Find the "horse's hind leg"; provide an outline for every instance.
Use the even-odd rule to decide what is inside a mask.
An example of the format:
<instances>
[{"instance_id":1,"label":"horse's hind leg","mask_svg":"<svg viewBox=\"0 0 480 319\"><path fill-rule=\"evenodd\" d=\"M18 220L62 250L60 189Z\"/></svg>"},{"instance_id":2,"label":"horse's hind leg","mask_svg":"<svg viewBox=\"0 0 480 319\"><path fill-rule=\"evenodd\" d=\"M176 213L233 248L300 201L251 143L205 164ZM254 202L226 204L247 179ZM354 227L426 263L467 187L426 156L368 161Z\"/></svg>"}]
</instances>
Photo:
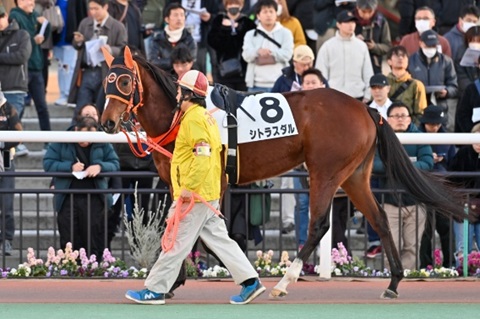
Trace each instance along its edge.
<instances>
[{"instance_id":1,"label":"horse's hind leg","mask_svg":"<svg viewBox=\"0 0 480 319\"><path fill-rule=\"evenodd\" d=\"M391 281L386 291L382 293L381 298L386 299L392 299L398 297L397 287L403 276L403 269L398 251L394 244L392 235L390 231L387 217L385 212L374 197L369 184L369 174L360 168L342 184L342 187L348 195L357 209L360 210L380 237L382 244L391 268Z\"/></svg>"},{"instance_id":2,"label":"horse's hind leg","mask_svg":"<svg viewBox=\"0 0 480 319\"><path fill-rule=\"evenodd\" d=\"M328 230L330 226L329 215L331 199L337 187L320 191L313 191L317 188L312 179L310 195L310 220L308 237L303 248L301 250L290 266L285 274L277 285L272 290L270 293L270 297L283 297L288 293L286 289L289 284L297 281L303 267L304 262L306 262L322 238Z\"/></svg>"}]
</instances>

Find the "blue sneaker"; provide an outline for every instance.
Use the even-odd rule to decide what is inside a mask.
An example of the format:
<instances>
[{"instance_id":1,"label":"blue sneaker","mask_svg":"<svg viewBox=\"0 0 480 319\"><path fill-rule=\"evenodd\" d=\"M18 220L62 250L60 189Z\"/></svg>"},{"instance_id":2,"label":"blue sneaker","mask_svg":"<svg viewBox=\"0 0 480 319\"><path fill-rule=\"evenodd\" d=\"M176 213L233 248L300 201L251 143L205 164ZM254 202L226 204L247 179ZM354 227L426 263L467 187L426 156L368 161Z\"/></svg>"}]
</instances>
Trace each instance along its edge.
<instances>
[{"instance_id":1,"label":"blue sneaker","mask_svg":"<svg viewBox=\"0 0 480 319\"><path fill-rule=\"evenodd\" d=\"M253 285L247 286L243 286L241 291L239 295L233 296L230 299L230 303L240 305L247 304L252 301L263 293L266 289L261 283L257 278Z\"/></svg>"},{"instance_id":2,"label":"blue sneaker","mask_svg":"<svg viewBox=\"0 0 480 319\"><path fill-rule=\"evenodd\" d=\"M138 291L128 290L125 295L126 298L135 302L142 304L154 304L158 305L161 304L165 304L165 295L161 293L156 293L147 289L146 289Z\"/></svg>"}]
</instances>

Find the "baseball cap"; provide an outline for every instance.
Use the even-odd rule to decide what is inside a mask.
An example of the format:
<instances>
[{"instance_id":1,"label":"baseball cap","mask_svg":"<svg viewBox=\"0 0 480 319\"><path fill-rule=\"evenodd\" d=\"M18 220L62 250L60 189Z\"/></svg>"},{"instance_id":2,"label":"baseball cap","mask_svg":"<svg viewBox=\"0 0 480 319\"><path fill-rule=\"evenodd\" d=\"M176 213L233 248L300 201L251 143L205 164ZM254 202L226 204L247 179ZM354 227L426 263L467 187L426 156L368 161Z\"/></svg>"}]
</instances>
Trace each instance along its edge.
<instances>
[{"instance_id":1,"label":"baseball cap","mask_svg":"<svg viewBox=\"0 0 480 319\"><path fill-rule=\"evenodd\" d=\"M372 76L370 80L370 87L377 86L383 86L381 87L387 86L389 85L388 81L385 75L384 75L380 73Z\"/></svg>"},{"instance_id":2,"label":"baseball cap","mask_svg":"<svg viewBox=\"0 0 480 319\"><path fill-rule=\"evenodd\" d=\"M433 47L439 44L439 40L438 35L435 31L431 30L425 30L421 35L421 41L425 43L427 47Z\"/></svg>"},{"instance_id":3,"label":"baseball cap","mask_svg":"<svg viewBox=\"0 0 480 319\"><path fill-rule=\"evenodd\" d=\"M6 14L6 10L4 6L2 5L0 5L0 15L5 15Z\"/></svg>"},{"instance_id":4,"label":"baseball cap","mask_svg":"<svg viewBox=\"0 0 480 319\"><path fill-rule=\"evenodd\" d=\"M346 10L342 10L336 17L336 19L338 23L341 23L353 21L357 21L357 19L352 13L352 12Z\"/></svg>"},{"instance_id":5,"label":"baseball cap","mask_svg":"<svg viewBox=\"0 0 480 319\"><path fill-rule=\"evenodd\" d=\"M297 62L310 62L314 60L314 54L312 50L309 46L305 45L298 45L294 50L293 56L293 60Z\"/></svg>"},{"instance_id":6,"label":"baseball cap","mask_svg":"<svg viewBox=\"0 0 480 319\"><path fill-rule=\"evenodd\" d=\"M421 118L419 119L421 123L441 124L445 124L446 120L446 113L444 108L440 106L434 105L429 105L424 111L424 112Z\"/></svg>"}]
</instances>

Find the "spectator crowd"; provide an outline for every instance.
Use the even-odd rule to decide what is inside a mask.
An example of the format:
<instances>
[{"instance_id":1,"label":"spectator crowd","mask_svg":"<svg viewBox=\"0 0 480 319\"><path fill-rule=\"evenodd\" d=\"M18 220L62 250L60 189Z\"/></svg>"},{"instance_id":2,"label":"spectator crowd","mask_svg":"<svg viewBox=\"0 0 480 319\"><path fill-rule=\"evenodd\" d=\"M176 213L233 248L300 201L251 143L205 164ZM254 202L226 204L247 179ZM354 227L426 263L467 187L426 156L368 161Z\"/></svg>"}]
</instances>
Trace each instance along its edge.
<instances>
[{"instance_id":1,"label":"spectator crowd","mask_svg":"<svg viewBox=\"0 0 480 319\"><path fill-rule=\"evenodd\" d=\"M51 130L46 95L50 59L57 59L59 99L54 104L75 109L69 131L96 131L105 100L102 83L108 69L99 49L104 48L114 56L121 56L127 44L135 56L140 56L177 79L192 69L204 72L209 80L239 91L260 92L282 92L330 88L340 91L376 109L397 132L419 132L434 133L449 132L474 133L480 131L480 25L480 3L463 1L396 1L401 21L396 25L382 14L377 0L78 0L15 0L0 7L0 110L10 122L1 125L2 130L20 130L25 107L32 103L37 111L40 130ZM378 198L385 206L395 242L406 268L418 268L432 263L431 231L441 231L444 260L452 261L461 254L462 228L449 229L450 221L429 217L424 208L414 205L406 195L402 200L391 198ZM51 186L63 189L107 188L109 181L96 175L106 171L155 171L151 157L139 162L130 152L109 145L82 143L75 145L45 144L45 171L87 171L87 179L55 178ZM65 194L55 196L62 244L74 236L78 244L87 245L86 237L102 241L103 214L109 214L108 221L118 225L120 207L114 207L110 197L93 197L87 206L79 205ZM480 172L479 145L465 146L456 154L455 146L410 145L404 148L418 168L429 171L466 170ZM306 243L308 219L308 194L283 194L283 234L295 231L299 249ZM3 254L10 254L14 228L12 198L3 194L0 206L6 217L5 234L0 234ZM344 235L347 221L353 209L345 197L334 200L336 240L348 241ZM381 244L370 226L365 224L370 244L365 256L372 259L381 253ZM25 157L30 151L23 145L1 144L3 152ZM152 188L152 179L131 178L116 182L119 187L133 187L138 181L147 188ZM308 188L308 180L295 178L283 180L284 188ZM480 178L472 177L457 181L468 187L480 188ZM371 189L386 188L390 182L373 177ZM12 188L12 178L2 177L0 187ZM385 168L376 160L373 173L381 174ZM103 247L97 243L88 246L98 255ZM246 233L242 229L238 242L243 250ZM142 199L144 209L148 211L148 196ZM94 221L87 235L86 219ZM303 165L295 170L309 170ZM80 195L79 200L86 201L85 195ZM85 106L94 111L85 113ZM14 170L13 164L4 169ZM423 242L420 249L414 245ZM167 187L162 182L157 187Z\"/></svg>"}]
</instances>

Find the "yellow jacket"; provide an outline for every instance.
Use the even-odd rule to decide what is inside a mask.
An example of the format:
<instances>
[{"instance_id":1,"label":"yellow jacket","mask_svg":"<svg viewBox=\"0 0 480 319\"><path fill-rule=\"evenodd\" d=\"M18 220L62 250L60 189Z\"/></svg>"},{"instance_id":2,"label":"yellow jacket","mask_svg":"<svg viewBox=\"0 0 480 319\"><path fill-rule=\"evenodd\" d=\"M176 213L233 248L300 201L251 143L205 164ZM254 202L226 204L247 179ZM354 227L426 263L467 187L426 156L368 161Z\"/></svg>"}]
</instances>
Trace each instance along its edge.
<instances>
[{"instance_id":1,"label":"yellow jacket","mask_svg":"<svg viewBox=\"0 0 480 319\"><path fill-rule=\"evenodd\" d=\"M199 195L208 201L220 199L221 177L221 143L220 134L215 120L206 109L198 105L192 105L185 113L182 117L179 131L176 140L171 165L171 175L174 199L178 199L183 188Z\"/></svg>"},{"instance_id":2,"label":"yellow jacket","mask_svg":"<svg viewBox=\"0 0 480 319\"><path fill-rule=\"evenodd\" d=\"M289 19L280 21L281 25L291 31L294 39L294 47L296 47L299 45L306 45L307 43L305 35L301 24L299 20L292 16Z\"/></svg>"}]
</instances>

